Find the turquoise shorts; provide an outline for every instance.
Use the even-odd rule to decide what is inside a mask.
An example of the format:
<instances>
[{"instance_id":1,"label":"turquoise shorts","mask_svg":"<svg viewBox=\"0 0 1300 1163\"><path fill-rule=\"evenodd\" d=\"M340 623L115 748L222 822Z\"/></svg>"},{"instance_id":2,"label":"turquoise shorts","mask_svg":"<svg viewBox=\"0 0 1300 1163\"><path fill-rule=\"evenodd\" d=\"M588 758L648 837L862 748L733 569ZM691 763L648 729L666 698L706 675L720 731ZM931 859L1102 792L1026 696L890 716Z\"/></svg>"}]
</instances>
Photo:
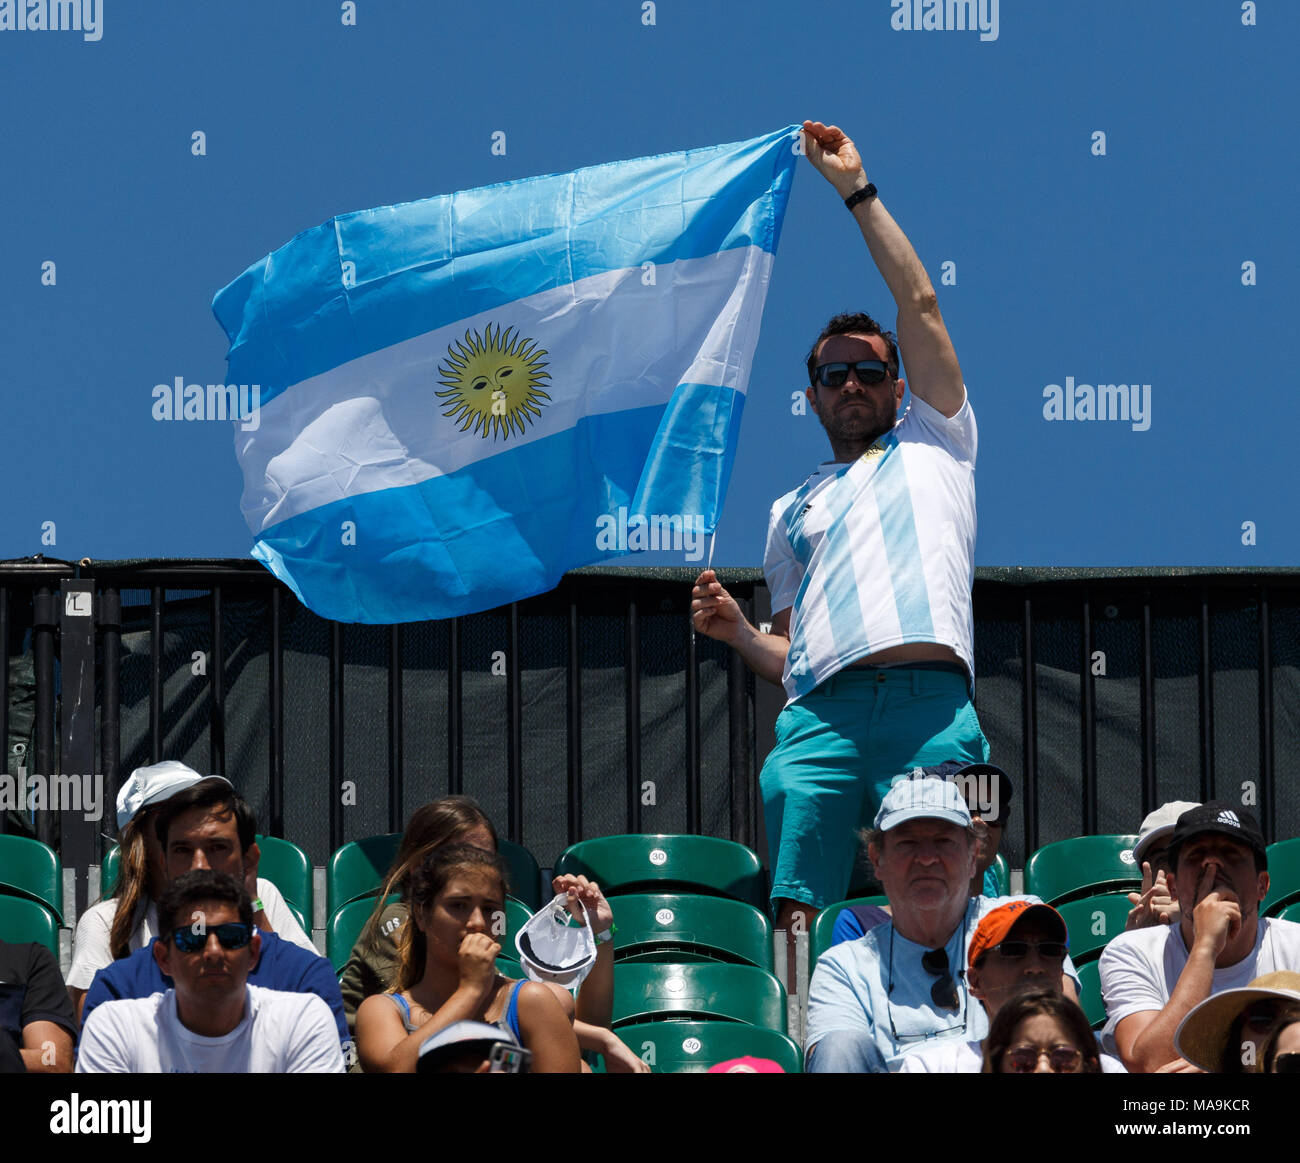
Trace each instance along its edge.
<instances>
[{"instance_id":1,"label":"turquoise shorts","mask_svg":"<svg viewBox=\"0 0 1300 1163\"><path fill-rule=\"evenodd\" d=\"M954 670L911 667L844 669L781 711L776 724L776 745L765 761L760 778L769 844L773 899L791 899L819 908L845 899L858 848L858 829L872 824L882 798L893 780L913 769L953 760L988 762L989 748L971 703L966 678Z\"/></svg>"}]
</instances>

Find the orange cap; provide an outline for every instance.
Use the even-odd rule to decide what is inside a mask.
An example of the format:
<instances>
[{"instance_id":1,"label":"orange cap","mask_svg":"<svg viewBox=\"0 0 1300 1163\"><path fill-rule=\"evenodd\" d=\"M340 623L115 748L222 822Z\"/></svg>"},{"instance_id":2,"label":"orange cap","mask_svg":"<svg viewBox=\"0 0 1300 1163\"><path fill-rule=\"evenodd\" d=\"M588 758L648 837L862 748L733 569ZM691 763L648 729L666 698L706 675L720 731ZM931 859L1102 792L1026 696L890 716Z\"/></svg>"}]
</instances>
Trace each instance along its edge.
<instances>
[{"instance_id":1,"label":"orange cap","mask_svg":"<svg viewBox=\"0 0 1300 1163\"><path fill-rule=\"evenodd\" d=\"M989 949L999 945L1019 922L1028 916L1041 915L1059 930L1060 940L1069 943L1066 923L1058 911L1046 904L1025 899L1017 899L993 909L982 918L973 935L969 949L968 966L973 968L980 956Z\"/></svg>"}]
</instances>

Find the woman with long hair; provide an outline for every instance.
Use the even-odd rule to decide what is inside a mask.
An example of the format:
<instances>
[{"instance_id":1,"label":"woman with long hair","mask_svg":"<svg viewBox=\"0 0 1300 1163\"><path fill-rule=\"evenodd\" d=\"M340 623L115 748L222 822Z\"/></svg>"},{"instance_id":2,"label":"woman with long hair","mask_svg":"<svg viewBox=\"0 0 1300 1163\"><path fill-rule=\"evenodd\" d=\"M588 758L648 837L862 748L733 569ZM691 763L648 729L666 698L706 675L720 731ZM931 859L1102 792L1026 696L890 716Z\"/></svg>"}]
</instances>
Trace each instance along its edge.
<instances>
[{"instance_id":1,"label":"woman with long hair","mask_svg":"<svg viewBox=\"0 0 1300 1163\"><path fill-rule=\"evenodd\" d=\"M1084 1012L1074 1001L1049 988L1032 988L1016 994L1000 1008L985 1039L982 1073L1102 1073L1099 1047Z\"/></svg>"},{"instance_id":2,"label":"woman with long hair","mask_svg":"<svg viewBox=\"0 0 1300 1163\"><path fill-rule=\"evenodd\" d=\"M505 1041L515 1041L531 1054L531 1073L578 1073L581 1068L578 1044L569 1020L552 991L542 984L508 979L496 971L495 961L501 947L491 936L493 916L504 909L506 882L504 865L496 854L464 844L438 847L408 873L410 915L400 941L397 980L390 992L369 997L358 1008L356 1024L357 1052L365 1072L414 1073L421 1045L431 1035L457 1021L478 1021L500 1026Z\"/></svg>"},{"instance_id":3,"label":"woman with long hair","mask_svg":"<svg viewBox=\"0 0 1300 1163\"><path fill-rule=\"evenodd\" d=\"M496 854L498 838L490 820L474 800L465 796L448 796L422 805L412 815L370 917L345 966L340 983L349 1026L355 1031L356 1014L366 998L389 990L397 979L399 945L409 915L409 878L430 853L448 844L468 844ZM576 1001L561 985L548 986L572 1021L581 1049L601 1054L608 1072L649 1072L650 1068L609 1029L613 1000L613 942L605 941L598 945L596 962L580 988ZM580 876L567 875L553 879L553 892L567 894L574 909L580 900L588 912L594 932L599 935L612 929L614 915L598 884ZM402 899L388 902L393 893Z\"/></svg>"}]
</instances>

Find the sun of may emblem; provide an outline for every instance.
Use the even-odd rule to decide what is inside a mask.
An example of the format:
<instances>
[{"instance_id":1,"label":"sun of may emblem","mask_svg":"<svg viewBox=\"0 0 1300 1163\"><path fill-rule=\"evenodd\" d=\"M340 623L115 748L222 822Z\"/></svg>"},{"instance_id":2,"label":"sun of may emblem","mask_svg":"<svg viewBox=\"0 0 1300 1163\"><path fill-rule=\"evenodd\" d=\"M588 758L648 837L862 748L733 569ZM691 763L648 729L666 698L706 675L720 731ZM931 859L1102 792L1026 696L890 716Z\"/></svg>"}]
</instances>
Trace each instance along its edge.
<instances>
[{"instance_id":1,"label":"sun of may emblem","mask_svg":"<svg viewBox=\"0 0 1300 1163\"><path fill-rule=\"evenodd\" d=\"M460 432L472 429L483 436L509 438L512 432L520 435L541 414L540 408L552 398L540 386L550 378L543 358L548 354L533 341L516 334L514 328L503 329L488 324L483 335L471 330L448 348L445 364L437 369L447 390L435 392L447 417L460 422Z\"/></svg>"}]
</instances>

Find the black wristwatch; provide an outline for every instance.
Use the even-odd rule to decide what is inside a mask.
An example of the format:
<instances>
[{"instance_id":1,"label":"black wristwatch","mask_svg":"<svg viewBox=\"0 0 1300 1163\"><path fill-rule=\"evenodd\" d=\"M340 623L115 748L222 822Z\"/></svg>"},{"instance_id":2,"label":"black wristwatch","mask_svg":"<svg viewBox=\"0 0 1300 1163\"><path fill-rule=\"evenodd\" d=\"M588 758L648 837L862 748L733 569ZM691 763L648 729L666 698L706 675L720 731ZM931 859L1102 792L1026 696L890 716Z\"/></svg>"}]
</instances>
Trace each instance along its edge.
<instances>
[{"instance_id":1,"label":"black wristwatch","mask_svg":"<svg viewBox=\"0 0 1300 1163\"><path fill-rule=\"evenodd\" d=\"M856 191L844 200L846 207L851 211L860 203L878 195L878 191L874 183L868 182L867 185Z\"/></svg>"}]
</instances>

